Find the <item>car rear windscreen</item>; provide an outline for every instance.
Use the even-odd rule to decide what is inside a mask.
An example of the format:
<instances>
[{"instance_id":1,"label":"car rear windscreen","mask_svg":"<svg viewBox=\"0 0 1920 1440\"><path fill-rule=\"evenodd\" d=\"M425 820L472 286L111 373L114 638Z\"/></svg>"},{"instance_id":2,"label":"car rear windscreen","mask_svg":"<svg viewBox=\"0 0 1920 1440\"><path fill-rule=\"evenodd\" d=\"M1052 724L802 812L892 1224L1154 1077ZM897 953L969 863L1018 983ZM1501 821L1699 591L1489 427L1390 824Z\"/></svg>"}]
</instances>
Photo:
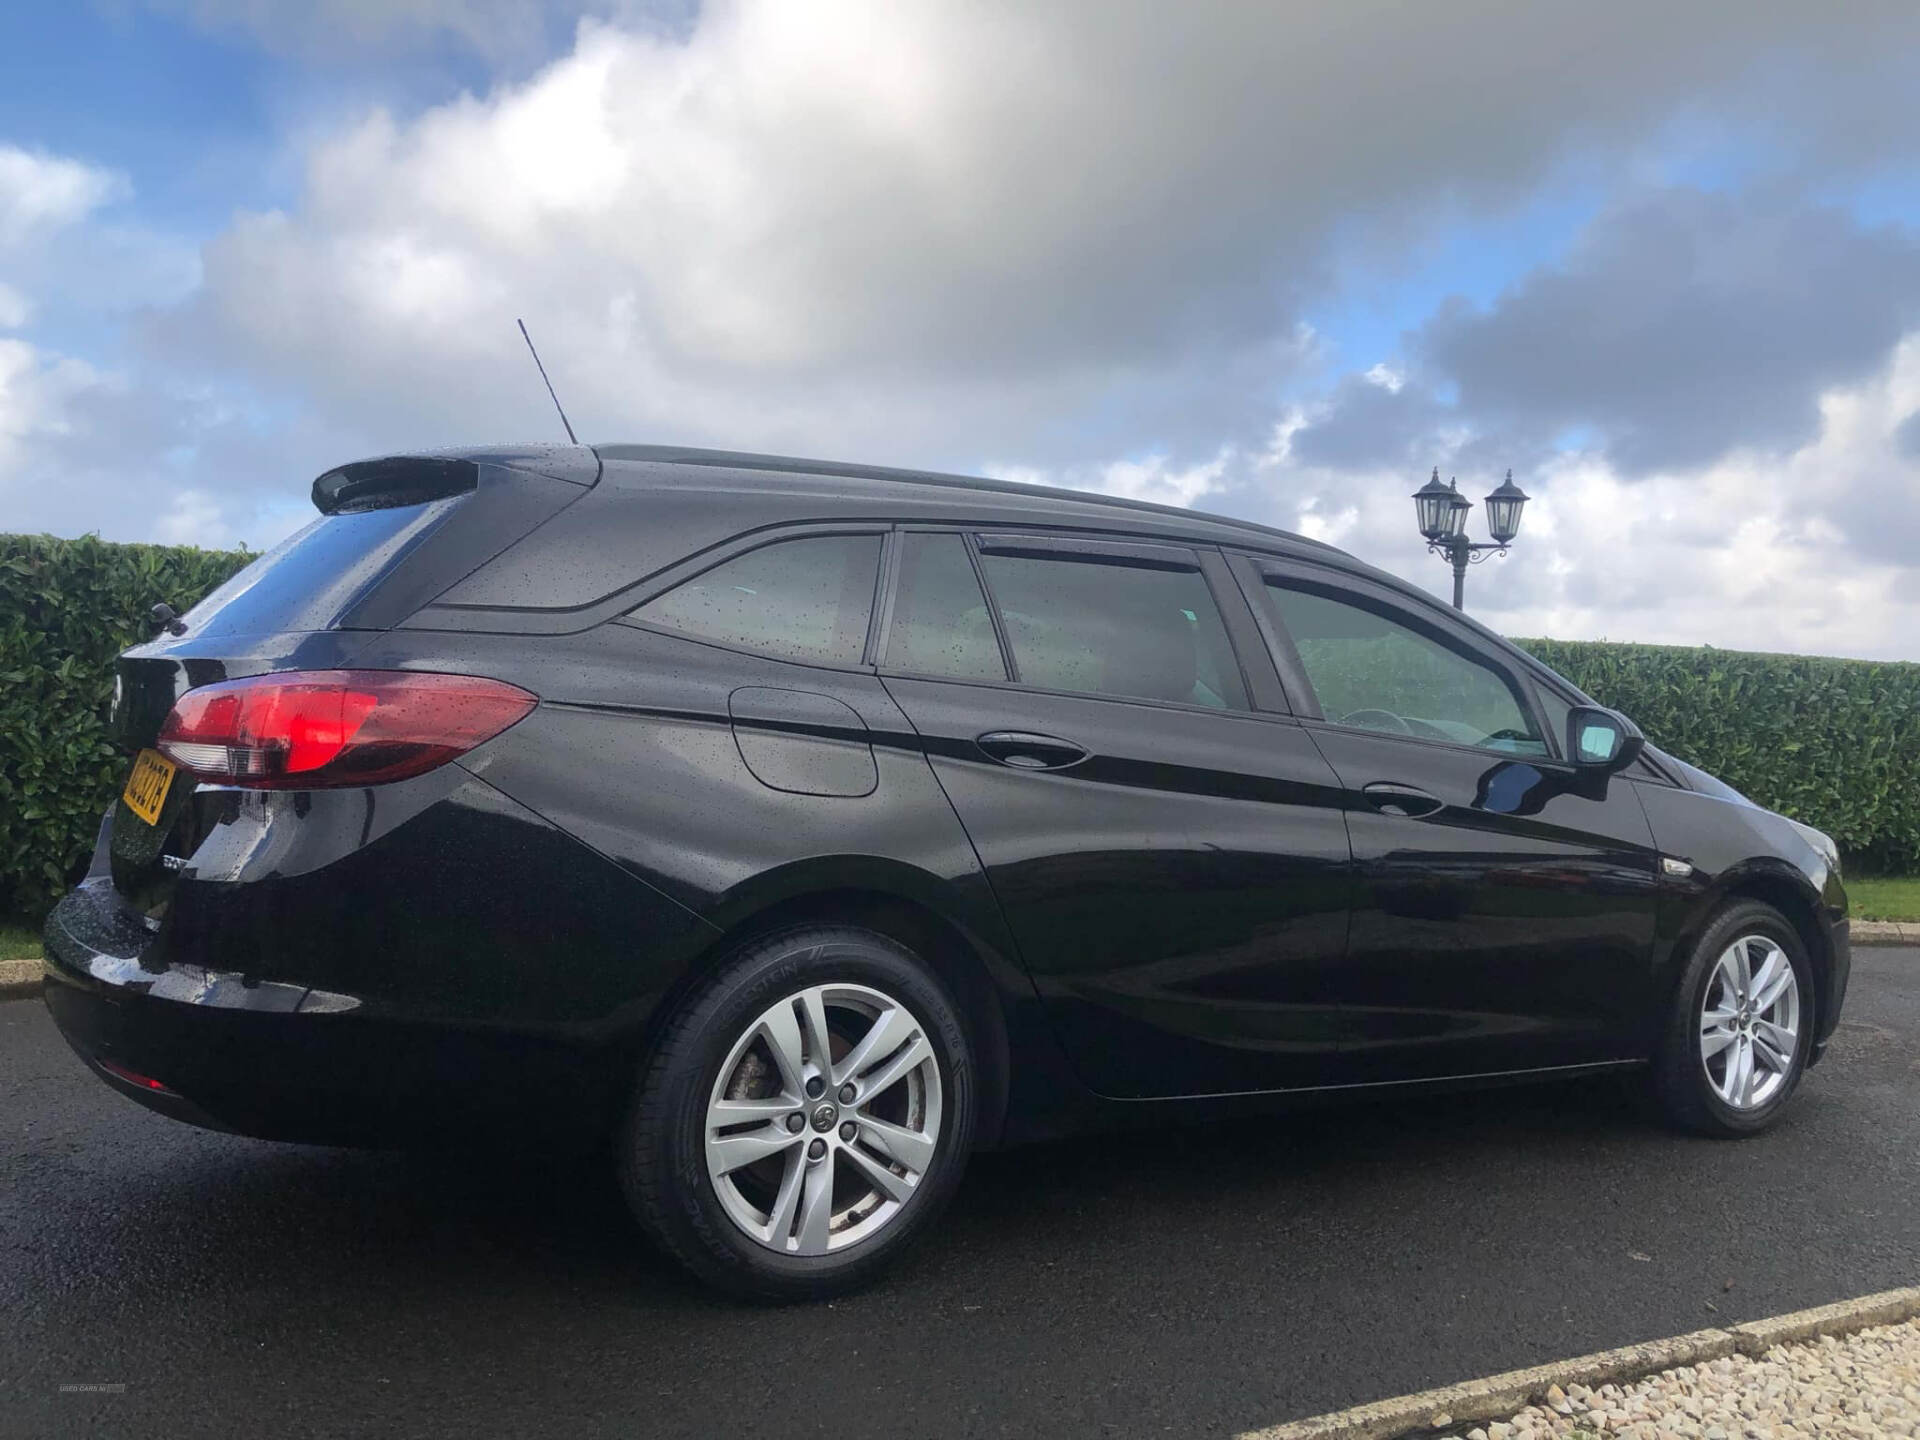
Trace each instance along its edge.
<instances>
[{"instance_id":1,"label":"car rear windscreen","mask_svg":"<svg viewBox=\"0 0 1920 1440\"><path fill-rule=\"evenodd\" d=\"M421 504L321 516L241 570L182 616L190 634L201 637L320 630L336 627L368 589L429 537L468 496L460 495Z\"/></svg>"}]
</instances>

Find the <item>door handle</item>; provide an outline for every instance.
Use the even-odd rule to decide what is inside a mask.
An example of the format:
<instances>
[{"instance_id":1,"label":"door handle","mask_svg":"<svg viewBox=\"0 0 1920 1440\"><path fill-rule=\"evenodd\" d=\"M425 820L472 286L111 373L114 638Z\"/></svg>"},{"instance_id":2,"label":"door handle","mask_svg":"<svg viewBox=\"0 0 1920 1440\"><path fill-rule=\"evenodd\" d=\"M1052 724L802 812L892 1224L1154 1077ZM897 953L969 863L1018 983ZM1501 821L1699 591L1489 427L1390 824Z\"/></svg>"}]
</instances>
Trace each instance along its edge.
<instances>
[{"instance_id":1,"label":"door handle","mask_svg":"<svg viewBox=\"0 0 1920 1440\"><path fill-rule=\"evenodd\" d=\"M1444 802L1429 793L1412 786L1388 782L1376 782L1364 786L1363 793L1370 807L1383 814L1399 818L1417 818L1431 814L1443 808Z\"/></svg>"},{"instance_id":2,"label":"door handle","mask_svg":"<svg viewBox=\"0 0 1920 1440\"><path fill-rule=\"evenodd\" d=\"M1074 742L1043 734L1017 731L997 731L980 735L976 742L985 753L1002 764L1025 770L1056 770L1068 768L1088 758L1089 751Z\"/></svg>"}]
</instances>

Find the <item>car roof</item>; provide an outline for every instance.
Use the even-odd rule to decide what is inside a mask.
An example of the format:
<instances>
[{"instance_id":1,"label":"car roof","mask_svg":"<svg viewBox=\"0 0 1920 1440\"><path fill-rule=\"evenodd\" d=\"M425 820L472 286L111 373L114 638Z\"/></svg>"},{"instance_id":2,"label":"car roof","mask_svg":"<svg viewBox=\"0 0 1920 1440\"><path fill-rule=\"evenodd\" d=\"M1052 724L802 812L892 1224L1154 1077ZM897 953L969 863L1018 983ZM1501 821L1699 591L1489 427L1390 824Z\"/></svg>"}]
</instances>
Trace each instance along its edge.
<instances>
[{"instance_id":1,"label":"car roof","mask_svg":"<svg viewBox=\"0 0 1920 1440\"><path fill-rule=\"evenodd\" d=\"M1569 681L1473 617L1447 608L1439 597L1326 542L1256 522L1180 507L1078 490L940 472L799 457L677 446L612 443L592 446L602 465L602 478L616 484L657 485L672 478L697 488L737 488L764 491L781 488L779 477L804 478L808 489L819 494L822 482L836 495L855 500L883 486L936 487L972 494L969 519L991 523L1062 524L1139 533L1146 530L1167 538L1301 556L1373 581L1472 630L1572 689ZM715 472L729 472L725 482Z\"/></svg>"},{"instance_id":2,"label":"car roof","mask_svg":"<svg viewBox=\"0 0 1920 1440\"><path fill-rule=\"evenodd\" d=\"M1552 671L1470 616L1451 611L1432 593L1327 543L1264 524L1181 507L1097 493L942 472L779 455L667 445L604 443L592 446L518 445L410 452L557 474L602 492L653 492L707 512L710 525L733 499L750 505L757 498L774 503L767 524L802 518L891 518L969 524L1041 525L1154 536L1177 542L1230 546L1311 560L1373 581L1472 629L1549 675ZM698 546L669 547L672 559ZM584 514L579 524L591 528L599 522Z\"/></svg>"},{"instance_id":3,"label":"car roof","mask_svg":"<svg viewBox=\"0 0 1920 1440\"><path fill-rule=\"evenodd\" d=\"M690 466L769 475L805 476L814 482L842 480L848 492L869 491L873 482L975 492L985 512L1011 509L995 501L1015 501L1021 514L1004 517L1032 523L1035 500L1052 502L1045 507L1067 521L1090 521L1102 528L1127 522L1114 512L1154 518L1153 530L1216 543L1251 545L1265 549L1300 549L1324 558L1352 559L1335 547L1293 532L1254 522L1181 507L1085 491L941 472L788 456L662 445L600 444L592 447L605 466L640 462L653 466Z\"/></svg>"}]
</instances>

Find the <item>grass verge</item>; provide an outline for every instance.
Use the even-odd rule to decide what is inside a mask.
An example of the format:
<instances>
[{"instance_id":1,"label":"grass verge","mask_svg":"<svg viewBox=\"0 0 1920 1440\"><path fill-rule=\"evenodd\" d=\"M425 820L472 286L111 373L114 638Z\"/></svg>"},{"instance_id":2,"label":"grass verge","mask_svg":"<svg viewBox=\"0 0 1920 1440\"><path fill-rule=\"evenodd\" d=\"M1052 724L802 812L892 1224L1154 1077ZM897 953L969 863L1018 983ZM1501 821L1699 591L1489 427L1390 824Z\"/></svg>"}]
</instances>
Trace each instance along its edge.
<instances>
[{"instance_id":1,"label":"grass verge","mask_svg":"<svg viewBox=\"0 0 1920 1440\"><path fill-rule=\"evenodd\" d=\"M1853 918L1872 920L1920 922L1920 877L1875 877L1861 878L1847 877L1844 881L1850 903L1850 912Z\"/></svg>"},{"instance_id":2,"label":"grass verge","mask_svg":"<svg viewBox=\"0 0 1920 1440\"><path fill-rule=\"evenodd\" d=\"M17 920L0 920L0 961L28 959L37 959L43 953L39 929Z\"/></svg>"}]
</instances>

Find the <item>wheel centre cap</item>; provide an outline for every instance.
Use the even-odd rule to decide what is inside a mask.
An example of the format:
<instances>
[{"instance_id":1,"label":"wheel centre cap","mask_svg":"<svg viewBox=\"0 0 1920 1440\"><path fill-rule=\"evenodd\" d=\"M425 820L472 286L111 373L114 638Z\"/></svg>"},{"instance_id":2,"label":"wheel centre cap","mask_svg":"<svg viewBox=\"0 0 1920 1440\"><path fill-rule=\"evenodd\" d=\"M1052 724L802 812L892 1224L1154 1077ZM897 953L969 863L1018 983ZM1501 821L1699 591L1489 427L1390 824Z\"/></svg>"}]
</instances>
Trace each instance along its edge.
<instances>
[{"instance_id":1,"label":"wheel centre cap","mask_svg":"<svg viewBox=\"0 0 1920 1440\"><path fill-rule=\"evenodd\" d=\"M815 1130L823 1133L832 1129L836 1124L838 1117L837 1107L831 1103L822 1103L815 1108L811 1115L811 1124Z\"/></svg>"}]
</instances>

